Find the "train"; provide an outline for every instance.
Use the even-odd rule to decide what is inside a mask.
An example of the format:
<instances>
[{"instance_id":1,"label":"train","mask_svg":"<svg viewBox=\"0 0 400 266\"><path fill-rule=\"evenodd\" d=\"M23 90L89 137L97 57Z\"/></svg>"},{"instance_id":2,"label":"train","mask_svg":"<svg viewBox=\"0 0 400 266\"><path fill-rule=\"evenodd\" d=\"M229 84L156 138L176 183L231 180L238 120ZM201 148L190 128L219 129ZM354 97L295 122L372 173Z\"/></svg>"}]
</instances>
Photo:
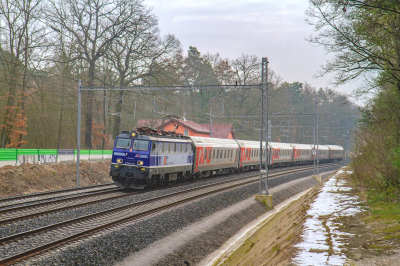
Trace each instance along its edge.
<instances>
[{"instance_id":1,"label":"train","mask_svg":"<svg viewBox=\"0 0 400 266\"><path fill-rule=\"evenodd\" d=\"M123 188L143 189L167 185L172 182L180 182L188 180L194 180L221 174L231 174L246 171L260 169L260 155L262 155L262 166L266 163L267 153L269 158L267 164L268 168L312 163L317 153L320 162L337 162L343 160L344 154L344 148L338 145L319 145L318 151L313 153L313 144L300 144L273 142L263 142L260 148L260 141L211 138L192 136L185 136L171 132L160 131L149 128L138 128L130 131L123 130L116 138L114 145L111 164L110 175L116 185Z\"/></svg>"}]
</instances>

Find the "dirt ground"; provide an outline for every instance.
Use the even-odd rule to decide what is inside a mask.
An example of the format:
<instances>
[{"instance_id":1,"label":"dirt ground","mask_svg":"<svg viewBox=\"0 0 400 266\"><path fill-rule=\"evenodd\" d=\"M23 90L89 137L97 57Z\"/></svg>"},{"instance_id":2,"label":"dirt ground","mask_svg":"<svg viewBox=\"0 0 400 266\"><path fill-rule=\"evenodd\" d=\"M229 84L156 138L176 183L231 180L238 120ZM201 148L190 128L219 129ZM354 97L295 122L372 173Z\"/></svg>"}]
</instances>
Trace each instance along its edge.
<instances>
[{"instance_id":1,"label":"dirt ground","mask_svg":"<svg viewBox=\"0 0 400 266\"><path fill-rule=\"evenodd\" d=\"M0 197L5 197L32 193L76 187L76 162L60 162L62 163L44 164L40 165L32 164L26 164L19 166L5 166L0 168ZM110 160L104 160L102 161L81 161L80 166L80 186L86 186L113 182L109 176Z\"/></svg>"},{"instance_id":2,"label":"dirt ground","mask_svg":"<svg viewBox=\"0 0 400 266\"><path fill-rule=\"evenodd\" d=\"M289 265L292 256L297 250L291 246L300 240L302 225L306 218L307 211L314 198L318 195L318 188L321 186L319 185L278 213L240 246L222 265L230 265L234 266L239 265L247 266L272 265Z\"/></svg>"},{"instance_id":3,"label":"dirt ground","mask_svg":"<svg viewBox=\"0 0 400 266\"><path fill-rule=\"evenodd\" d=\"M358 197L363 211L356 215L352 216L338 217L337 221L342 224L340 230L351 234L347 241L343 242L342 251L349 258L345 265L351 266L356 265L368 266L371 265L400 265L400 221L398 216L389 215L389 217L378 215L372 210L368 208L365 194L367 189L354 181L351 175L344 174L340 177L346 180L347 184L353 188L351 191L342 192ZM303 225L307 218L307 211L319 192L321 185L318 185L300 198L292 203L273 218L248 239L223 263L219 262L218 265L244 265L248 266L271 265L296 265L291 259L296 256L298 250L294 245L302 240L301 236L303 229Z\"/></svg>"}]
</instances>

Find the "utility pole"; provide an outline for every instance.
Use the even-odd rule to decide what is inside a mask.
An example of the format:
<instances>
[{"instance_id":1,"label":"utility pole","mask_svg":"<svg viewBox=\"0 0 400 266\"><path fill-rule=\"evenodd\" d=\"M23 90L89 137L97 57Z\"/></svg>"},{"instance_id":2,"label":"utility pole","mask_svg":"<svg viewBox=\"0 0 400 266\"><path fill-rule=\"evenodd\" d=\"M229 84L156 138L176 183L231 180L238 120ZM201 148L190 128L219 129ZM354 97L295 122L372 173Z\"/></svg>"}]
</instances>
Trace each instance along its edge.
<instances>
[{"instance_id":1,"label":"utility pole","mask_svg":"<svg viewBox=\"0 0 400 266\"><path fill-rule=\"evenodd\" d=\"M268 144L269 140L268 135L269 131L268 122L268 58L263 57L262 60L262 75L261 92L262 96L261 103L262 108L261 108L260 131L260 150L263 151L263 140L265 140L265 155L266 159L265 166L265 173L266 177L265 181L266 195L269 195L268 188L268 165L269 159ZM262 164L263 166L262 159L262 152L260 155L260 181L259 194L262 194ZM262 129L265 125L265 130Z\"/></svg>"},{"instance_id":2,"label":"utility pole","mask_svg":"<svg viewBox=\"0 0 400 266\"><path fill-rule=\"evenodd\" d=\"M317 148L317 175L319 175L319 133L318 116L318 100L316 100L316 132Z\"/></svg>"},{"instance_id":3,"label":"utility pole","mask_svg":"<svg viewBox=\"0 0 400 266\"><path fill-rule=\"evenodd\" d=\"M316 148L316 115L317 101L318 100L314 99L314 120L313 137L313 155L314 171L314 175L316 175L316 165L315 158L317 153Z\"/></svg>"},{"instance_id":4,"label":"utility pole","mask_svg":"<svg viewBox=\"0 0 400 266\"><path fill-rule=\"evenodd\" d=\"M347 166L349 163L349 116L347 116L346 119L346 142L345 153L346 159L345 161Z\"/></svg>"},{"instance_id":5,"label":"utility pole","mask_svg":"<svg viewBox=\"0 0 400 266\"><path fill-rule=\"evenodd\" d=\"M358 116L346 116L346 144L345 151L346 161L345 159L346 165L349 164L350 160L350 155L349 157L350 149L350 135L349 122L349 118L358 118Z\"/></svg>"},{"instance_id":6,"label":"utility pole","mask_svg":"<svg viewBox=\"0 0 400 266\"><path fill-rule=\"evenodd\" d=\"M267 126L268 130L268 142L271 142L272 135L271 132L272 128L271 124L271 120L268 120L268 128Z\"/></svg>"},{"instance_id":7,"label":"utility pole","mask_svg":"<svg viewBox=\"0 0 400 266\"><path fill-rule=\"evenodd\" d=\"M79 79L78 82L78 119L77 124L78 122L77 129L78 132L77 137L77 178L76 183L77 181L77 187L79 187L79 178L80 172L79 174L80 166L80 141L81 123L81 79Z\"/></svg>"},{"instance_id":8,"label":"utility pole","mask_svg":"<svg viewBox=\"0 0 400 266\"><path fill-rule=\"evenodd\" d=\"M212 138L212 112L210 108L210 138Z\"/></svg>"}]
</instances>

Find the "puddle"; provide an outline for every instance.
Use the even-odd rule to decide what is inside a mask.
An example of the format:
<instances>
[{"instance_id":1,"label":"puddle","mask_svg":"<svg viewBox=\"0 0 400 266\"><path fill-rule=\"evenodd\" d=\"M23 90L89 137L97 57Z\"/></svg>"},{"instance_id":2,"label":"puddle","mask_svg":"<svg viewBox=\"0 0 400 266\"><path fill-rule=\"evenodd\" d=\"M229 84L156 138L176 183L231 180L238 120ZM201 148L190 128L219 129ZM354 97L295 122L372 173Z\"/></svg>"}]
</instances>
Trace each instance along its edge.
<instances>
[{"instance_id":1,"label":"puddle","mask_svg":"<svg viewBox=\"0 0 400 266\"><path fill-rule=\"evenodd\" d=\"M316 200L311 204L307 214L309 217L304 224L304 230L301 236L303 241L294 246L299 249L298 254L293 258L293 262L298 265L342 265L346 262L347 258L341 251L341 246L346 245L346 240L351 234L339 230L339 223L334 220L338 217L351 216L362 210L358 207L358 198L350 196L346 193L341 193L352 190L346 184L344 180L340 179L339 175L347 172L341 169L324 184ZM347 174L352 173L349 170Z\"/></svg>"}]
</instances>

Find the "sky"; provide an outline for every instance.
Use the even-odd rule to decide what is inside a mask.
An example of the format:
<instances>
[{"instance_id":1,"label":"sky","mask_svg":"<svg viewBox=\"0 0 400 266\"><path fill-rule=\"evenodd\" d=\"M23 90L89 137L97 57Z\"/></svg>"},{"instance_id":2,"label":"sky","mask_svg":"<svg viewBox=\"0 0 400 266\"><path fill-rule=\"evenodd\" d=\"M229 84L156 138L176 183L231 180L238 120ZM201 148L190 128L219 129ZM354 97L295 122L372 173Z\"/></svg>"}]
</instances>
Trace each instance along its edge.
<instances>
[{"instance_id":1,"label":"sky","mask_svg":"<svg viewBox=\"0 0 400 266\"><path fill-rule=\"evenodd\" d=\"M332 87L329 83L333 76L328 76L320 78L314 78L318 71L332 55L327 55L322 47L316 46L309 43L306 38L313 34L313 27L307 24L305 12L309 4L307 0L203 0L145 0L144 2L148 7L153 7L153 11L159 19L159 26L162 35L173 34L180 40L185 52L191 46L197 47L202 54L210 53L212 54L219 53L222 58L236 59L243 54L255 55L260 58L268 56L269 68L273 70L287 82L306 82L317 88ZM357 82L344 85L338 88L337 92L349 93L359 85Z\"/></svg>"}]
</instances>

